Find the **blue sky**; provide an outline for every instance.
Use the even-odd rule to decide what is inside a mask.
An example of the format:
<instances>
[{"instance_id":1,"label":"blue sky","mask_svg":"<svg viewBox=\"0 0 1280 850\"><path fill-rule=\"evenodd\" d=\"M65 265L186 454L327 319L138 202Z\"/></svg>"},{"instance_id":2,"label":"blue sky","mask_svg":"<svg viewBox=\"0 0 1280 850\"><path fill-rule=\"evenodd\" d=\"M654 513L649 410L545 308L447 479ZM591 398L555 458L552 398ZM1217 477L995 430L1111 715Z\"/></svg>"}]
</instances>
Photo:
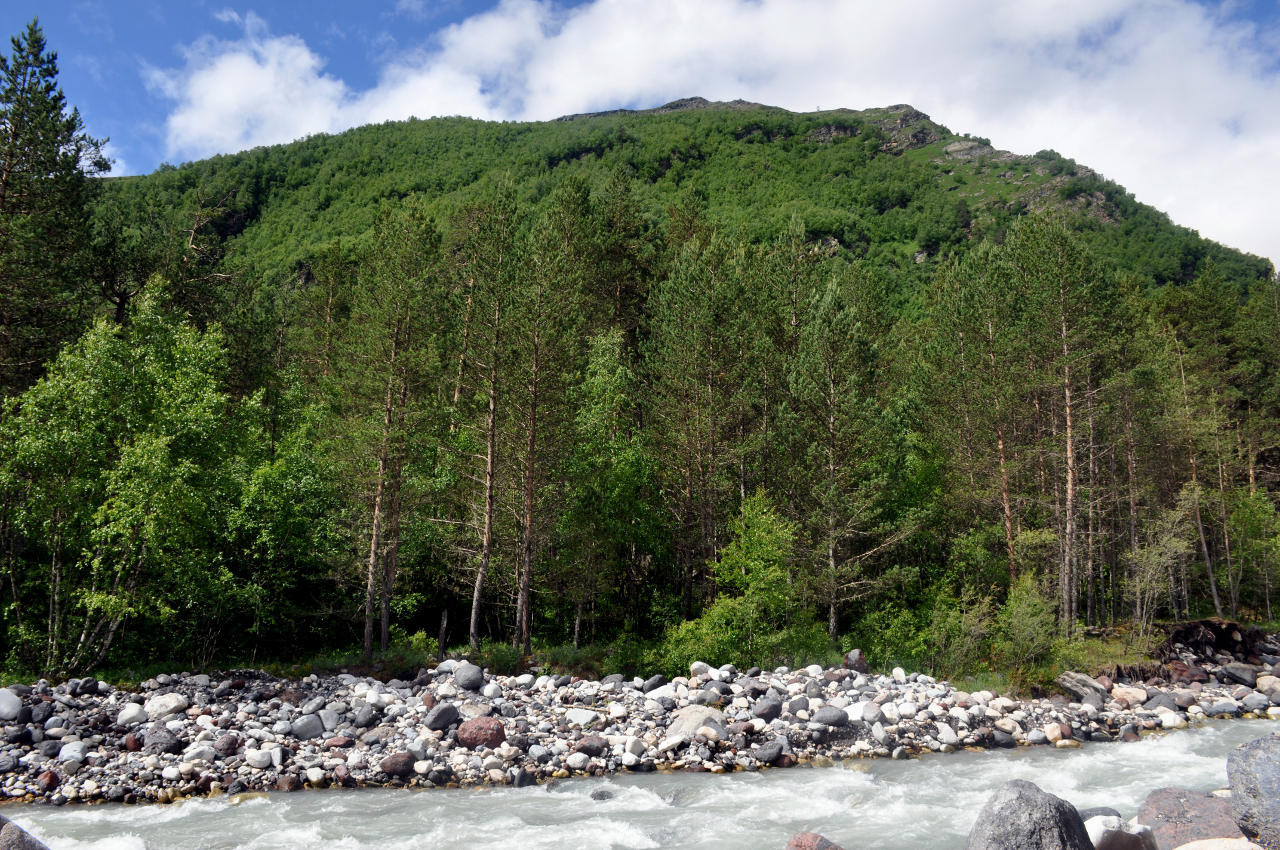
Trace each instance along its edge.
<instances>
[{"instance_id":1,"label":"blue sky","mask_svg":"<svg viewBox=\"0 0 1280 850\"><path fill-rule=\"evenodd\" d=\"M8 1L0 7L0 28L13 35L36 15L59 56L63 89L94 135L108 138L117 173L148 173L163 161L178 162L378 121L454 113L492 119L542 120L573 112L654 105L691 94L725 100L739 97L798 110L910 103L956 131L988 136L996 146L1023 154L1051 147L1127 186L1137 196L1213 239L1279 260L1280 234L1272 212L1280 192L1280 0L902 0L395 0L279 2L121 0Z\"/></svg>"}]
</instances>

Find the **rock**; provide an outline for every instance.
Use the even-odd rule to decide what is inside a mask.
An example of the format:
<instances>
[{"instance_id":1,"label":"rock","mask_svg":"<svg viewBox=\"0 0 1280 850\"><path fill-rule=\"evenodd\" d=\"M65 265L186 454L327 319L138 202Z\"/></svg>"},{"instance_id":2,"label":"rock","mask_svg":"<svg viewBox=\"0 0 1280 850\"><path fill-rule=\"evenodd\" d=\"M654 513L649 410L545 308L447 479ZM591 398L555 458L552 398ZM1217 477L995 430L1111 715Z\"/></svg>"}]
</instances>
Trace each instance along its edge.
<instances>
[{"instance_id":1,"label":"rock","mask_svg":"<svg viewBox=\"0 0 1280 850\"><path fill-rule=\"evenodd\" d=\"M565 763L569 769L576 771L582 771L589 765L590 757L586 753L580 752L575 752L568 755L565 760Z\"/></svg>"},{"instance_id":2,"label":"rock","mask_svg":"<svg viewBox=\"0 0 1280 850\"><path fill-rule=\"evenodd\" d=\"M849 717L844 710L828 705L819 709L812 715L812 721L834 727L842 727L848 725L849 721Z\"/></svg>"},{"instance_id":3,"label":"rock","mask_svg":"<svg viewBox=\"0 0 1280 850\"><path fill-rule=\"evenodd\" d=\"M1158 692L1153 694L1143 703L1142 707L1148 711L1156 711L1159 709L1165 709L1176 713L1179 709L1172 695L1165 692Z\"/></svg>"},{"instance_id":4,"label":"rock","mask_svg":"<svg viewBox=\"0 0 1280 850\"><path fill-rule=\"evenodd\" d=\"M0 720L7 721L12 721L16 719L20 710L22 709L22 701L20 697L9 688L0 688Z\"/></svg>"},{"instance_id":5,"label":"rock","mask_svg":"<svg viewBox=\"0 0 1280 850\"><path fill-rule=\"evenodd\" d=\"M843 662L844 668L865 674L869 672L869 668L861 649L854 648L844 655Z\"/></svg>"},{"instance_id":6,"label":"rock","mask_svg":"<svg viewBox=\"0 0 1280 850\"><path fill-rule=\"evenodd\" d=\"M472 691L479 691L484 683L484 675L482 670L477 666L469 662L462 662L454 671L454 682L460 688Z\"/></svg>"},{"instance_id":7,"label":"rock","mask_svg":"<svg viewBox=\"0 0 1280 850\"><path fill-rule=\"evenodd\" d=\"M213 748L217 754L226 757L234 755L239 749L242 744L240 737L234 734L226 734L214 740Z\"/></svg>"},{"instance_id":8,"label":"rock","mask_svg":"<svg viewBox=\"0 0 1280 850\"><path fill-rule=\"evenodd\" d=\"M304 785L298 776L293 774L285 774L279 777L276 785L276 789L283 792L293 792L301 790Z\"/></svg>"},{"instance_id":9,"label":"rock","mask_svg":"<svg viewBox=\"0 0 1280 850\"><path fill-rule=\"evenodd\" d=\"M459 720L459 713L457 707L452 703L445 702L439 704L426 715L423 724L429 729L435 731L444 731Z\"/></svg>"},{"instance_id":10,"label":"rock","mask_svg":"<svg viewBox=\"0 0 1280 850\"><path fill-rule=\"evenodd\" d=\"M1152 832L1148 826L1128 823L1117 816L1098 816L1085 821L1086 830L1095 850L1159 850Z\"/></svg>"},{"instance_id":11,"label":"rock","mask_svg":"<svg viewBox=\"0 0 1280 850\"><path fill-rule=\"evenodd\" d=\"M606 754L609 749L608 741L603 737L596 735L589 735L584 737L574 744L573 751L585 753L590 757L600 757Z\"/></svg>"},{"instance_id":12,"label":"rock","mask_svg":"<svg viewBox=\"0 0 1280 850\"><path fill-rule=\"evenodd\" d=\"M756 760L761 764L773 764L783 752L783 745L781 741L775 739L759 745L754 753Z\"/></svg>"},{"instance_id":13,"label":"rock","mask_svg":"<svg viewBox=\"0 0 1280 850\"><path fill-rule=\"evenodd\" d=\"M1167 662L1166 669L1169 680L1175 683L1185 683L1189 684L1194 682L1207 683L1209 678L1207 671L1197 665L1190 665L1178 660Z\"/></svg>"},{"instance_id":14,"label":"rock","mask_svg":"<svg viewBox=\"0 0 1280 850\"><path fill-rule=\"evenodd\" d=\"M378 710L367 704L360 707L357 711L354 719L353 724L357 729L361 729L371 727L377 722L379 714Z\"/></svg>"},{"instance_id":15,"label":"rock","mask_svg":"<svg viewBox=\"0 0 1280 850\"><path fill-rule=\"evenodd\" d=\"M33 837L15 823L6 820L0 828L0 850L49 850L48 846Z\"/></svg>"},{"instance_id":16,"label":"rock","mask_svg":"<svg viewBox=\"0 0 1280 850\"><path fill-rule=\"evenodd\" d=\"M1112 698L1129 708L1139 706L1148 699L1147 691L1143 688L1123 685L1114 685L1110 693Z\"/></svg>"},{"instance_id":17,"label":"rock","mask_svg":"<svg viewBox=\"0 0 1280 850\"><path fill-rule=\"evenodd\" d=\"M1106 697L1106 690L1098 681L1084 674L1072 671L1065 671L1055 679L1055 683L1065 691L1076 697L1078 702L1092 693L1101 697Z\"/></svg>"},{"instance_id":18,"label":"rock","mask_svg":"<svg viewBox=\"0 0 1280 850\"><path fill-rule=\"evenodd\" d=\"M1265 694L1254 692L1246 696L1241 702L1242 706L1248 711L1258 713L1265 712L1272 702Z\"/></svg>"},{"instance_id":19,"label":"rock","mask_svg":"<svg viewBox=\"0 0 1280 850\"><path fill-rule=\"evenodd\" d=\"M306 714L295 719L292 723L291 734L299 740L307 740L319 737L325 733L325 726L319 714Z\"/></svg>"},{"instance_id":20,"label":"rock","mask_svg":"<svg viewBox=\"0 0 1280 850\"><path fill-rule=\"evenodd\" d=\"M1150 792L1137 814L1137 822L1149 825L1160 848L1173 848L1192 841L1214 838L1237 838L1242 835L1231 815L1231 801L1187 789L1166 787Z\"/></svg>"},{"instance_id":21,"label":"rock","mask_svg":"<svg viewBox=\"0 0 1280 850\"><path fill-rule=\"evenodd\" d=\"M819 834L808 832L802 832L795 835L788 841L785 850L844 850L841 846L835 844Z\"/></svg>"},{"instance_id":22,"label":"rock","mask_svg":"<svg viewBox=\"0 0 1280 850\"><path fill-rule=\"evenodd\" d=\"M641 689L643 693L647 693L667 684L668 680L663 674L656 674L643 682Z\"/></svg>"},{"instance_id":23,"label":"rock","mask_svg":"<svg viewBox=\"0 0 1280 850\"><path fill-rule=\"evenodd\" d=\"M1108 817L1121 818L1120 812L1110 807L1104 806L1086 808L1078 811L1082 819L1085 823L1087 828L1090 819L1098 817Z\"/></svg>"},{"instance_id":24,"label":"rock","mask_svg":"<svg viewBox=\"0 0 1280 850\"><path fill-rule=\"evenodd\" d=\"M123 727L127 727L134 726L146 721L148 717L147 713L143 707L136 703L128 703L118 714L116 720L117 724Z\"/></svg>"},{"instance_id":25,"label":"rock","mask_svg":"<svg viewBox=\"0 0 1280 850\"><path fill-rule=\"evenodd\" d=\"M155 721L174 713L182 711L189 707L189 702L186 696L180 693L167 693L148 699L143 706L149 720Z\"/></svg>"},{"instance_id":26,"label":"rock","mask_svg":"<svg viewBox=\"0 0 1280 850\"><path fill-rule=\"evenodd\" d=\"M1251 688L1255 687L1260 668L1250 664L1234 662L1222 666L1221 670L1225 680L1233 681Z\"/></svg>"},{"instance_id":27,"label":"rock","mask_svg":"<svg viewBox=\"0 0 1280 850\"><path fill-rule=\"evenodd\" d=\"M1231 807L1235 822L1244 836L1265 846L1280 846L1280 736L1269 735L1236 747L1228 756L1227 767L1231 791Z\"/></svg>"},{"instance_id":28,"label":"rock","mask_svg":"<svg viewBox=\"0 0 1280 850\"><path fill-rule=\"evenodd\" d=\"M583 727L593 725L601 718L597 712L582 708L571 708L565 714L566 721L572 725L583 726Z\"/></svg>"},{"instance_id":29,"label":"rock","mask_svg":"<svg viewBox=\"0 0 1280 850\"><path fill-rule=\"evenodd\" d=\"M724 713L714 708L690 705L673 712L672 721L665 732L668 737L681 737L692 738L700 727L709 723L714 723L724 729Z\"/></svg>"},{"instance_id":30,"label":"rock","mask_svg":"<svg viewBox=\"0 0 1280 850\"><path fill-rule=\"evenodd\" d=\"M394 777L406 777L412 775L415 760L412 754L405 752L391 754L385 757L379 762L379 768L382 772Z\"/></svg>"},{"instance_id":31,"label":"rock","mask_svg":"<svg viewBox=\"0 0 1280 850\"><path fill-rule=\"evenodd\" d=\"M1206 839L1194 841L1180 845L1173 850L1263 850L1265 849L1243 837L1242 837L1237 839Z\"/></svg>"},{"instance_id":32,"label":"rock","mask_svg":"<svg viewBox=\"0 0 1280 850\"><path fill-rule=\"evenodd\" d=\"M179 753L184 747L174 733L163 726L155 725L146 732L142 752L149 755L167 753Z\"/></svg>"},{"instance_id":33,"label":"rock","mask_svg":"<svg viewBox=\"0 0 1280 850\"><path fill-rule=\"evenodd\" d=\"M252 768L260 769L265 769L272 765L272 759L270 751L255 748L246 750L244 757L245 763Z\"/></svg>"},{"instance_id":34,"label":"rock","mask_svg":"<svg viewBox=\"0 0 1280 850\"><path fill-rule=\"evenodd\" d=\"M1002 785L988 800L980 812L966 842L966 850L1091 850L1092 844L1076 809L1064 800L1043 791L1033 784L1022 780L1013 780Z\"/></svg>"},{"instance_id":35,"label":"rock","mask_svg":"<svg viewBox=\"0 0 1280 850\"><path fill-rule=\"evenodd\" d=\"M48 794L60 785L61 779L58 774L50 770L46 770L39 774L36 780L36 785L39 791L43 794Z\"/></svg>"},{"instance_id":36,"label":"rock","mask_svg":"<svg viewBox=\"0 0 1280 850\"><path fill-rule=\"evenodd\" d=\"M765 696L756 701L752 709L752 716L757 717L767 722L774 720L781 715L782 709L782 701L774 697Z\"/></svg>"},{"instance_id":37,"label":"rock","mask_svg":"<svg viewBox=\"0 0 1280 850\"><path fill-rule=\"evenodd\" d=\"M495 748L506 740L505 730L501 721L491 716L473 718L465 721L460 725L457 731L457 741L459 745L473 750L482 747Z\"/></svg>"}]
</instances>

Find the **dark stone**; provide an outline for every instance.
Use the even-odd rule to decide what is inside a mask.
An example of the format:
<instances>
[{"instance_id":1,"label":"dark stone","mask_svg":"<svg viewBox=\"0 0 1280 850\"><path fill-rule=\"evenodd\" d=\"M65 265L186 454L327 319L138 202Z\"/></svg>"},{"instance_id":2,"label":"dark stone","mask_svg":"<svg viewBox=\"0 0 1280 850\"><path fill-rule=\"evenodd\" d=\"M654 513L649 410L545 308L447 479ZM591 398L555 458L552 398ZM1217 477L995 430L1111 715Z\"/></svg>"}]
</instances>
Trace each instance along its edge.
<instances>
[{"instance_id":1,"label":"dark stone","mask_svg":"<svg viewBox=\"0 0 1280 850\"><path fill-rule=\"evenodd\" d=\"M122 743L123 748L128 752L138 752L142 747L142 738L138 733L130 732L124 736Z\"/></svg>"},{"instance_id":2,"label":"dark stone","mask_svg":"<svg viewBox=\"0 0 1280 850\"><path fill-rule=\"evenodd\" d=\"M228 734L215 739L212 746L215 752L224 757L228 757L236 754L240 749L242 742L239 736L235 734Z\"/></svg>"},{"instance_id":3,"label":"dark stone","mask_svg":"<svg viewBox=\"0 0 1280 850\"><path fill-rule=\"evenodd\" d=\"M379 770L393 777L407 777L413 774L414 756L406 752L390 754L383 758L379 764Z\"/></svg>"},{"instance_id":4,"label":"dark stone","mask_svg":"<svg viewBox=\"0 0 1280 850\"><path fill-rule=\"evenodd\" d=\"M843 848L818 834L810 832L802 832L796 834L788 841L785 850L843 850Z\"/></svg>"},{"instance_id":5,"label":"dark stone","mask_svg":"<svg viewBox=\"0 0 1280 850\"><path fill-rule=\"evenodd\" d=\"M1079 814L1071 804L1023 780L1013 780L1002 785L988 800L980 812L966 842L966 850L1074 850L1092 850L1093 846Z\"/></svg>"},{"instance_id":6,"label":"dark stone","mask_svg":"<svg viewBox=\"0 0 1280 850\"><path fill-rule=\"evenodd\" d=\"M332 771L335 782L344 787L352 787L355 783L349 768L346 764L338 764Z\"/></svg>"},{"instance_id":7,"label":"dark stone","mask_svg":"<svg viewBox=\"0 0 1280 850\"><path fill-rule=\"evenodd\" d=\"M61 742L56 740L46 740L39 743L35 749L47 758L55 758L58 754L61 748Z\"/></svg>"},{"instance_id":8,"label":"dark stone","mask_svg":"<svg viewBox=\"0 0 1280 850\"><path fill-rule=\"evenodd\" d=\"M809 701L807 697L800 695L790 701L786 705L786 711L794 715L801 711L807 711L809 707Z\"/></svg>"},{"instance_id":9,"label":"dark stone","mask_svg":"<svg viewBox=\"0 0 1280 850\"><path fill-rule=\"evenodd\" d=\"M727 696L732 694L732 687L726 682L712 680L705 685L704 689L716 692L719 696Z\"/></svg>"},{"instance_id":10,"label":"dark stone","mask_svg":"<svg viewBox=\"0 0 1280 850\"><path fill-rule=\"evenodd\" d=\"M165 727L156 725L146 732L142 752L149 755L167 753L180 753L184 746L175 735Z\"/></svg>"},{"instance_id":11,"label":"dark stone","mask_svg":"<svg viewBox=\"0 0 1280 850\"><path fill-rule=\"evenodd\" d=\"M781 701L775 697L770 696L766 696L757 700L752 709L752 715L768 722L773 720L780 716L782 709Z\"/></svg>"},{"instance_id":12,"label":"dark stone","mask_svg":"<svg viewBox=\"0 0 1280 850\"><path fill-rule=\"evenodd\" d=\"M239 779L234 779L227 788L228 795L232 796L244 793L249 790L246 783Z\"/></svg>"},{"instance_id":13,"label":"dark stone","mask_svg":"<svg viewBox=\"0 0 1280 850\"><path fill-rule=\"evenodd\" d=\"M865 659L860 649L855 648L846 653L843 659L843 665L845 669L849 669L861 673L869 673L869 668Z\"/></svg>"},{"instance_id":14,"label":"dark stone","mask_svg":"<svg viewBox=\"0 0 1280 850\"><path fill-rule=\"evenodd\" d=\"M590 798L595 801L606 801L612 799L615 795L613 791L605 788L600 788L592 791L590 795Z\"/></svg>"},{"instance_id":15,"label":"dark stone","mask_svg":"<svg viewBox=\"0 0 1280 850\"><path fill-rule=\"evenodd\" d=\"M1018 743L1012 735L999 729L991 729L991 743L1000 748L1007 750L1017 746Z\"/></svg>"},{"instance_id":16,"label":"dark stone","mask_svg":"<svg viewBox=\"0 0 1280 850\"><path fill-rule=\"evenodd\" d=\"M457 741L459 745L473 750L482 747L495 748L505 740L505 732L502 722L491 716L473 718L465 721L457 729Z\"/></svg>"},{"instance_id":17,"label":"dark stone","mask_svg":"<svg viewBox=\"0 0 1280 850\"><path fill-rule=\"evenodd\" d=\"M1177 712L1179 709L1171 694L1164 692L1156 692L1147 699L1143 704L1143 708L1149 711L1154 711L1161 707L1163 707L1171 711Z\"/></svg>"},{"instance_id":18,"label":"dark stone","mask_svg":"<svg viewBox=\"0 0 1280 850\"><path fill-rule=\"evenodd\" d=\"M374 725L377 721L380 713L372 706L366 704L357 710L354 720L354 726L359 729L367 728Z\"/></svg>"},{"instance_id":19,"label":"dark stone","mask_svg":"<svg viewBox=\"0 0 1280 850\"><path fill-rule=\"evenodd\" d=\"M619 673L613 673L604 677L601 681L602 686L611 684L620 685L625 681L623 674Z\"/></svg>"},{"instance_id":20,"label":"dark stone","mask_svg":"<svg viewBox=\"0 0 1280 850\"><path fill-rule=\"evenodd\" d=\"M104 792L104 798L109 802L113 802L118 803L123 801L128 792L122 785L109 785Z\"/></svg>"},{"instance_id":21,"label":"dark stone","mask_svg":"<svg viewBox=\"0 0 1280 850\"><path fill-rule=\"evenodd\" d=\"M1251 688L1255 687L1260 668L1254 665L1244 663L1234 662L1222 666L1221 675L1224 679L1236 682Z\"/></svg>"},{"instance_id":22,"label":"dark stone","mask_svg":"<svg viewBox=\"0 0 1280 850\"><path fill-rule=\"evenodd\" d=\"M10 773L17 769L19 762L14 756L0 756L0 774Z\"/></svg>"},{"instance_id":23,"label":"dark stone","mask_svg":"<svg viewBox=\"0 0 1280 850\"><path fill-rule=\"evenodd\" d=\"M554 683L554 687L559 688L564 687L572 683L573 680L571 676L567 675L562 675L555 678Z\"/></svg>"},{"instance_id":24,"label":"dark stone","mask_svg":"<svg viewBox=\"0 0 1280 850\"><path fill-rule=\"evenodd\" d=\"M8 744L30 747L34 740L33 733L31 727L24 725L9 730L6 734L5 739Z\"/></svg>"},{"instance_id":25,"label":"dark stone","mask_svg":"<svg viewBox=\"0 0 1280 850\"><path fill-rule=\"evenodd\" d=\"M297 775L289 773L279 777L276 787L278 791L287 792L293 792L302 790L303 784L301 780Z\"/></svg>"},{"instance_id":26,"label":"dark stone","mask_svg":"<svg viewBox=\"0 0 1280 850\"><path fill-rule=\"evenodd\" d=\"M1096 709L1101 710L1104 704L1104 700L1102 696L1096 693L1091 693L1084 696L1081 700L1081 704L1090 706Z\"/></svg>"},{"instance_id":27,"label":"dark stone","mask_svg":"<svg viewBox=\"0 0 1280 850\"><path fill-rule=\"evenodd\" d=\"M31 722L39 725L43 725L53 713L53 707L52 703L42 701L35 704L31 709Z\"/></svg>"},{"instance_id":28,"label":"dark stone","mask_svg":"<svg viewBox=\"0 0 1280 850\"><path fill-rule=\"evenodd\" d=\"M822 723L834 727L842 727L848 725L849 721L848 715L841 709L828 705L819 708L813 715L811 719L815 722Z\"/></svg>"},{"instance_id":29,"label":"dark stone","mask_svg":"<svg viewBox=\"0 0 1280 850\"><path fill-rule=\"evenodd\" d=\"M512 786L518 788L534 786L538 783L535 776L524 768L520 767L515 770L511 775L511 782Z\"/></svg>"},{"instance_id":30,"label":"dark stone","mask_svg":"<svg viewBox=\"0 0 1280 850\"><path fill-rule=\"evenodd\" d=\"M663 696L657 699L656 701L662 710L666 712L670 712L674 711L676 706L675 702L672 698Z\"/></svg>"},{"instance_id":31,"label":"dark stone","mask_svg":"<svg viewBox=\"0 0 1280 850\"><path fill-rule=\"evenodd\" d=\"M767 693L768 689L768 685L756 678L752 677L741 679L738 684L742 688L744 695L751 699L755 699Z\"/></svg>"},{"instance_id":32,"label":"dark stone","mask_svg":"<svg viewBox=\"0 0 1280 850\"><path fill-rule=\"evenodd\" d=\"M92 677L85 677L78 682L77 687L73 690L73 695L80 696L94 696L98 695L98 681Z\"/></svg>"},{"instance_id":33,"label":"dark stone","mask_svg":"<svg viewBox=\"0 0 1280 850\"><path fill-rule=\"evenodd\" d=\"M457 708L453 703L441 703L429 712L423 722L428 729L435 731L442 731L448 728L458 721L459 715Z\"/></svg>"},{"instance_id":34,"label":"dark stone","mask_svg":"<svg viewBox=\"0 0 1280 850\"><path fill-rule=\"evenodd\" d=\"M647 693L667 684L668 680L663 674L657 674L644 681L641 688L642 692Z\"/></svg>"},{"instance_id":35,"label":"dark stone","mask_svg":"<svg viewBox=\"0 0 1280 850\"><path fill-rule=\"evenodd\" d=\"M19 709L14 719L15 724L25 725L32 722L32 707L28 705L22 705Z\"/></svg>"},{"instance_id":36,"label":"dark stone","mask_svg":"<svg viewBox=\"0 0 1280 850\"><path fill-rule=\"evenodd\" d=\"M1137 822L1150 826L1159 848L1174 848L1193 841L1215 838L1237 838L1242 835L1231 815L1231 801L1187 789L1166 787L1150 792L1137 815Z\"/></svg>"},{"instance_id":37,"label":"dark stone","mask_svg":"<svg viewBox=\"0 0 1280 850\"><path fill-rule=\"evenodd\" d=\"M457 686L466 690L477 691L484 686L484 675L482 669L469 662L463 662L453 671L454 681Z\"/></svg>"},{"instance_id":38,"label":"dark stone","mask_svg":"<svg viewBox=\"0 0 1280 850\"><path fill-rule=\"evenodd\" d=\"M576 742L571 749L574 752L581 752L593 758L602 756L608 751L609 747L607 740L600 736L596 735L588 735Z\"/></svg>"},{"instance_id":39,"label":"dark stone","mask_svg":"<svg viewBox=\"0 0 1280 850\"><path fill-rule=\"evenodd\" d=\"M1055 679L1055 683L1065 691L1073 696L1077 702L1082 701L1086 695L1093 693L1104 697L1107 691L1099 682L1088 675L1072 671L1065 671Z\"/></svg>"},{"instance_id":40,"label":"dark stone","mask_svg":"<svg viewBox=\"0 0 1280 850\"><path fill-rule=\"evenodd\" d=\"M755 759L761 764L773 764L783 753L783 745L781 741L775 739L761 744L756 750L754 754Z\"/></svg>"},{"instance_id":41,"label":"dark stone","mask_svg":"<svg viewBox=\"0 0 1280 850\"><path fill-rule=\"evenodd\" d=\"M1244 744L1234 749L1228 756L1227 767L1231 793L1231 806L1235 822L1243 834L1256 843L1269 847L1280 846L1280 736L1270 735Z\"/></svg>"},{"instance_id":42,"label":"dark stone","mask_svg":"<svg viewBox=\"0 0 1280 850\"><path fill-rule=\"evenodd\" d=\"M1238 716L1240 713L1240 706L1235 703L1224 700L1216 702L1208 709L1207 713L1212 716Z\"/></svg>"}]
</instances>

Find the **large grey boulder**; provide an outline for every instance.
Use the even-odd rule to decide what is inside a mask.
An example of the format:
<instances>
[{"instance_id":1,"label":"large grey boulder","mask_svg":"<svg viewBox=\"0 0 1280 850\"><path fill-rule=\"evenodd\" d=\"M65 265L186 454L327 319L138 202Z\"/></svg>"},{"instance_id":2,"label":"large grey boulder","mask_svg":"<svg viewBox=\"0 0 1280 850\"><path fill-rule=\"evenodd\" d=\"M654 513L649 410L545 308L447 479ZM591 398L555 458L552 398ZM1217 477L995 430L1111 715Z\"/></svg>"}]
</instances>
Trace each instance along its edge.
<instances>
[{"instance_id":1,"label":"large grey boulder","mask_svg":"<svg viewBox=\"0 0 1280 850\"><path fill-rule=\"evenodd\" d=\"M1270 735L1244 744L1234 749L1228 756L1227 768L1231 792L1232 814L1242 833L1255 842L1269 847L1280 846L1280 736Z\"/></svg>"},{"instance_id":2,"label":"large grey boulder","mask_svg":"<svg viewBox=\"0 0 1280 850\"><path fill-rule=\"evenodd\" d=\"M1055 683L1072 695L1079 701L1090 695L1096 695L1105 699L1107 695L1107 691L1102 684L1091 677L1081 673L1066 670L1055 679Z\"/></svg>"},{"instance_id":3,"label":"large grey boulder","mask_svg":"<svg viewBox=\"0 0 1280 850\"><path fill-rule=\"evenodd\" d=\"M1093 850L1092 842L1076 809L1069 803L1023 780L1013 780L1002 785L988 800L979 814L966 843L966 850Z\"/></svg>"},{"instance_id":4,"label":"large grey boulder","mask_svg":"<svg viewBox=\"0 0 1280 850\"><path fill-rule=\"evenodd\" d=\"M680 709L673 713L673 718L665 734L670 738L682 736L692 738L702 726L713 723L722 728L726 722L723 712L709 707L691 705Z\"/></svg>"},{"instance_id":5,"label":"large grey boulder","mask_svg":"<svg viewBox=\"0 0 1280 850\"><path fill-rule=\"evenodd\" d=\"M301 741L318 737L326 731L322 719L315 714L305 714L292 721L291 729L292 735Z\"/></svg>"},{"instance_id":6,"label":"large grey boulder","mask_svg":"<svg viewBox=\"0 0 1280 850\"><path fill-rule=\"evenodd\" d=\"M49 850L48 846L33 837L15 823L0 815L0 850Z\"/></svg>"},{"instance_id":7,"label":"large grey boulder","mask_svg":"<svg viewBox=\"0 0 1280 850\"><path fill-rule=\"evenodd\" d=\"M18 714L22 707L22 701L20 697L11 690L7 688L0 688L0 720L7 721L11 721L17 718Z\"/></svg>"},{"instance_id":8,"label":"large grey boulder","mask_svg":"<svg viewBox=\"0 0 1280 850\"><path fill-rule=\"evenodd\" d=\"M460 688L472 691L478 691L484 686L484 672L477 666L469 662L463 662L454 670L454 682Z\"/></svg>"}]
</instances>

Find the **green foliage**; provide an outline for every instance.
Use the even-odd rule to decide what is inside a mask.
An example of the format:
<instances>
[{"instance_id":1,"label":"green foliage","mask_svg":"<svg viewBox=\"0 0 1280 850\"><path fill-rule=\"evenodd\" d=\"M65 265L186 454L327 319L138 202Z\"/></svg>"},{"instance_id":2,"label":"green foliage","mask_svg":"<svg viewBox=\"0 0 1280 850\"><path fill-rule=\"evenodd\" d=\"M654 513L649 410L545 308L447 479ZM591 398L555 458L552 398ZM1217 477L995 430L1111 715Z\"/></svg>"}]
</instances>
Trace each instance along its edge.
<instances>
[{"instance_id":1,"label":"green foliage","mask_svg":"<svg viewBox=\"0 0 1280 850\"><path fill-rule=\"evenodd\" d=\"M995 637L992 649L999 667L1008 671L1015 685L1040 684L1046 679L1052 679L1052 673L1048 668L1058 643L1053 602L1044 595L1034 574L1025 572L1011 587L1007 598L995 616Z\"/></svg>"}]
</instances>

